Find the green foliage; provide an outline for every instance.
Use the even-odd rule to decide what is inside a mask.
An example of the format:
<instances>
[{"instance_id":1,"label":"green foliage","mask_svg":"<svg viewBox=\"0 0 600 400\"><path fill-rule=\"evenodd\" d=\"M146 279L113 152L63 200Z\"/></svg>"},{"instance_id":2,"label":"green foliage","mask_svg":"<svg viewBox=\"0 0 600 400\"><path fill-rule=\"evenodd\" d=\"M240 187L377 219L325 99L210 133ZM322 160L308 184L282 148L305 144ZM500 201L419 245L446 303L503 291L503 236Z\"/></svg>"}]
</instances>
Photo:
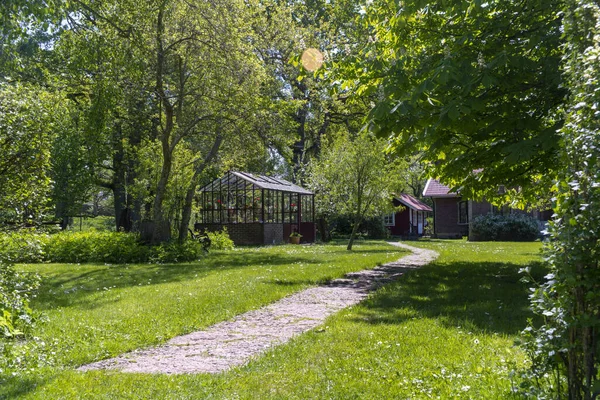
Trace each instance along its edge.
<instances>
[{"instance_id":1,"label":"green foliage","mask_svg":"<svg viewBox=\"0 0 600 400\"><path fill-rule=\"evenodd\" d=\"M191 261L196 261L204 254L202 244L193 240L186 240L183 244L175 241L166 242L159 245L150 247L150 254L148 260L153 263L157 263L161 264L168 263L173 263Z\"/></svg>"},{"instance_id":2,"label":"green foliage","mask_svg":"<svg viewBox=\"0 0 600 400\"><path fill-rule=\"evenodd\" d=\"M51 185L49 174L50 166L50 148L55 132L55 125L60 118L60 98L40 89L18 84L8 84L0 83L0 208L11 222L32 223L39 221L47 210L49 192Z\"/></svg>"},{"instance_id":3,"label":"green foliage","mask_svg":"<svg viewBox=\"0 0 600 400\"><path fill-rule=\"evenodd\" d=\"M426 223L424 227L424 235L427 236L432 236L434 233L434 229L433 231L434 226L433 217L427 217L426 219Z\"/></svg>"},{"instance_id":4,"label":"green foliage","mask_svg":"<svg viewBox=\"0 0 600 400\"><path fill-rule=\"evenodd\" d=\"M161 263L181 262L198 260L204 253L201 244L190 239L181 244L173 242L164 243L158 246L146 246L139 242L138 235L130 233L91 230L83 232L63 232L49 235L30 232L16 232L0 234L0 259L15 263L33 263L46 262L79 263L92 262L114 264L138 263L142 262ZM211 234L213 242L213 249L229 250L233 248L233 243L225 231Z\"/></svg>"},{"instance_id":5,"label":"green foliage","mask_svg":"<svg viewBox=\"0 0 600 400\"><path fill-rule=\"evenodd\" d=\"M500 214L488 214L475 217L471 222L469 239L473 241L534 241L540 236L540 228L537 220L526 215L518 214L498 215Z\"/></svg>"},{"instance_id":6,"label":"green foliage","mask_svg":"<svg viewBox=\"0 0 600 400\"><path fill-rule=\"evenodd\" d=\"M92 217L74 218L73 223L68 229L72 231L115 231L115 218L111 216L98 215L100 216Z\"/></svg>"},{"instance_id":7,"label":"green foliage","mask_svg":"<svg viewBox=\"0 0 600 400\"><path fill-rule=\"evenodd\" d=\"M399 191L403 184L401 178L406 163L396 158L388 158L384 153L386 142L375 138L367 132L363 132L355 137L341 135L330 142L324 151L321 158L310 166L309 177L309 185L317 195L315 205L318 213L322 215L338 214L351 216L353 227L348 246L350 251L354 237L360 225L364 218L383 215L387 211L392 211L392 203L393 193Z\"/></svg>"},{"instance_id":8,"label":"green foliage","mask_svg":"<svg viewBox=\"0 0 600 400\"><path fill-rule=\"evenodd\" d=\"M600 103L600 5L593 1L566 1L564 9L564 29L566 41L563 59L566 83L572 91L566 109L566 122L560 133L562 138L562 169L554 187L556 219L550 223L550 238L545 249L551 271L542 282L537 284L531 298L532 308L545 319L543 326L534 325L526 345L531 355L532 365L523 389L533 397L566 397L577 400L597 398L600 392L600 271L598 263L600 258L600 134L600 123L598 107ZM550 385L540 387L537 383L543 379L551 381Z\"/></svg>"},{"instance_id":9,"label":"green foliage","mask_svg":"<svg viewBox=\"0 0 600 400\"><path fill-rule=\"evenodd\" d=\"M381 216L367 217L362 221L357 232L360 236L372 239L385 239L390 237L390 231L385 227ZM352 220L351 216L343 215L335 215L330 218L329 222L332 236L337 237L348 237L352 232Z\"/></svg>"},{"instance_id":10,"label":"green foliage","mask_svg":"<svg viewBox=\"0 0 600 400\"><path fill-rule=\"evenodd\" d=\"M382 243L358 243L354 253L348 253L341 244L322 246L276 246L258 249L243 248L224 254L212 254L200 263L172 266L131 266L124 277L121 269L101 266L34 266L45 276L52 293L44 291L38 302L48 305L50 321L41 335L44 340L53 343L58 359L47 374L37 369L33 375L7 378L0 388L0 397L16 398L26 388L28 399L93 398L131 398L354 399L511 399L513 384L509 370L525 364L523 352L512 344L531 314L528 308L527 288L519 282L518 268L530 265L536 277L544 274L539 253L540 243L475 243L439 240L409 243L439 251L441 256L434 264L406 274L396 283L384 287L360 304L329 318L321 327L274 348L242 367L220 374L136 374L102 371L82 373L61 365L73 366L165 341L174 335L205 327L276 300L326 278L405 256Z\"/></svg>"},{"instance_id":11,"label":"green foliage","mask_svg":"<svg viewBox=\"0 0 600 400\"><path fill-rule=\"evenodd\" d=\"M82 214L82 205L89 198L94 186L94 169L90 160L100 147L88 140L91 133L84 128L91 122L85 120L85 115L72 105L67 103L71 108L65 110L66 115L59 127L51 149L51 159L52 197L55 207L55 215L58 219ZM92 133L97 137L99 131Z\"/></svg>"},{"instance_id":12,"label":"green foliage","mask_svg":"<svg viewBox=\"0 0 600 400\"><path fill-rule=\"evenodd\" d=\"M382 136L394 138L393 145L399 152L410 155L416 150L422 150L432 176L439 177L469 198L485 197L505 202L509 196L498 196L497 185L521 188L521 196L534 194L533 201L546 194L551 179L558 166L558 148L557 131L563 121L560 110L566 95L559 67L561 43L561 14L556 12L563 0L534 0L519 2L509 0L424 2L420 0L398 1L389 0L369 3L358 17L359 23L369 30L372 38L359 55L347 58L341 65L342 90L350 91L359 98L367 94L377 94L378 100L370 115L373 130Z\"/></svg>"},{"instance_id":13,"label":"green foliage","mask_svg":"<svg viewBox=\"0 0 600 400\"><path fill-rule=\"evenodd\" d=\"M43 79L45 70L40 62L41 54L49 52L46 46L55 38L55 34L61 29L60 21L64 20L67 2L63 0L3 0L0 5L0 81L29 81Z\"/></svg>"},{"instance_id":14,"label":"green foliage","mask_svg":"<svg viewBox=\"0 0 600 400\"><path fill-rule=\"evenodd\" d=\"M35 263L44 261L46 258L45 248L48 241L48 236L43 234L38 234L33 231L22 230L13 232L0 233L0 260L9 263Z\"/></svg>"},{"instance_id":15,"label":"green foliage","mask_svg":"<svg viewBox=\"0 0 600 400\"><path fill-rule=\"evenodd\" d=\"M79 263L84 262L125 263L139 262L147 259L147 249L139 243L137 235L118 232L100 232L91 231L87 232L65 232L49 236L45 245L45 260L55 262Z\"/></svg>"},{"instance_id":16,"label":"green foliage","mask_svg":"<svg viewBox=\"0 0 600 400\"><path fill-rule=\"evenodd\" d=\"M234 249L234 243L229 236L228 232L225 226L222 231L218 232L206 232L211 242L210 250L230 250Z\"/></svg>"},{"instance_id":17,"label":"green foliage","mask_svg":"<svg viewBox=\"0 0 600 400\"><path fill-rule=\"evenodd\" d=\"M40 283L39 275L25 273L16 271L12 265L4 262L0 261L0 354L4 348L4 340L23 336L32 329L36 320L34 313L29 306L30 299L34 297Z\"/></svg>"}]
</instances>

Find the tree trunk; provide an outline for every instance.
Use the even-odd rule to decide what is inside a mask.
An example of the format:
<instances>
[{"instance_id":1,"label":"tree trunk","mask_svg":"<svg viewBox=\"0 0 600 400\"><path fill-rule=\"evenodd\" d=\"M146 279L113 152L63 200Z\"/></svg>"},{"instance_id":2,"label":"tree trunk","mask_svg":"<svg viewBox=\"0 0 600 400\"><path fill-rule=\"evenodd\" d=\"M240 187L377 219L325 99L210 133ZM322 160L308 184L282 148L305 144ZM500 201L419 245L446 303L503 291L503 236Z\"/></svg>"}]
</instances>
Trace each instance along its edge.
<instances>
[{"instance_id":1,"label":"tree trunk","mask_svg":"<svg viewBox=\"0 0 600 400\"><path fill-rule=\"evenodd\" d=\"M157 55L156 78L156 91L159 96L159 101L164 111L165 123L164 127L160 133L160 137L163 159L163 163L158 184L157 184L152 214L153 218L153 232L151 243L155 244L166 241L170 238L165 233L165 226L168 221L164 221L164 215L162 207L171 171L173 150L170 140L174 127L174 108L165 92L163 78L165 62L165 56L163 42L164 27L163 22L165 4L163 3L158 12L156 33Z\"/></svg>"},{"instance_id":2,"label":"tree trunk","mask_svg":"<svg viewBox=\"0 0 600 400\"><path fill-rule=\"evenodd\" d=\"M114 208L115 224L117 231L124 230L124 226L121 225L123 212L126 207L126 198L124 186L123 187L122 183L117 181L116 176L113 188Z\"/></svg>"},{"instance_id":3,"label":"tree trunk","mask_svg":"<svg viewBox=\"0 0 600 400\"><path fill-rule=\"evenodd\" d=\"M326 243L330 241L331 239L330 233L328 229L328 225L327 221L325 217L319 217L317 221L319 231L321 234L321 240Z\"/></svg>"},{"instance_id":4,"label":"tree trunk","mask_svg":"<svg viewBox=\"0 0 600 400\"><path fill-rule=\"evenodd\" d=\"M179 243L183 243L187 238L189 225L191 218L193 202L194 197L197 185L197 180L198 178L195 172L187 192L182 212L182 217L181 224L179 228L179 232L178 239Z\"/></svg>"},{"instance_id":5,"label":"tree trunk","mask_svg":"<svg viewBox=\"0 0 600 400\"><path fill-rule=\"evenodd\" d=\"M171 238L165 236L164 224L168 221L165 221L162 207L172 166L172 155L167 144L163 144L163 164L159 181L156 188L156 193L153 205L153 218L154 228L151 243L156 244L169 240Z\"/></svg>"},{"instance_id":6,"label":"tree trunk","mask_svg":"<svg viewBox=\"0 0 600 400\"><path fill-rule=\"evenodd\" d=\"M358 230L358 228L362 220L361 216L356 216L354 222L352 233L351 233L347 248L348 251L352 250L353 243L355 239L356 234Z\"/></svg>"},{"instance_id":7,"label":"tree trunk","mask_svg":"<svg viewBox=\"0 0 600 400\"><path fill-rule=\"evenodd\" d=\"M223 140L222 134L218 132L210 152L206 156L204 160L195 170L190 186L187 191L184 206L182 212L182 219L179 231L178 241L182 243L186 240L188 233L188 229L191 218L193 201L199 178L208 165L216 156Z\"/></svg>"}]
</instances>

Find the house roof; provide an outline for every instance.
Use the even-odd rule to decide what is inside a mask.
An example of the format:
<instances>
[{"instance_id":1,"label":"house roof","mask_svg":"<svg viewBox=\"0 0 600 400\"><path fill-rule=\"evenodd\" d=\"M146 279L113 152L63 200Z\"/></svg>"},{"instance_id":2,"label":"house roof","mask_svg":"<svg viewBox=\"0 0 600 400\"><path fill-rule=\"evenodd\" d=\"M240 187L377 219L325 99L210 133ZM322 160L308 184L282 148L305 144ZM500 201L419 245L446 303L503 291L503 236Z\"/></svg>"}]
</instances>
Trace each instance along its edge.
<instances>
[{"instance_id":1,"label":"house roof","mask_svg":"<svg viewBox=\"0 0 600 400\"><path fill-rule=\"evenodd\" d=\"M410 195L406 194L401 194L395 197L395 199L405 206L412 209L416 211L424 211L431 212L432 208Z\"/></svg>"},{"instance_id":2,"label":"house roof","mask_svg":"<svg viewBox=\"0 0 600 400\"><path fill-rule=\"evenodd\" d=\"M446 198L456 197L460 196L455 192L451 192L450 188L444 185L437 180L430 177L427 182L425 188L423 192L423 196L426 197L440 198L444 197Z\"/></svg>"},{"instance_id":3,"label":"house roof","mask_svg":"<svg viewBox=\"0 0 600 400\"><path fill-rule=\"evenodd\" d=\"M256 188L303 194L313 194L312 192L281 178L277 178L261 175L257 175L245 172L230 171L221 178L215 180L202 188L201 191L205 191L207 192L220 190L221 187L229 185L230 186L242 187L248 183L254 185Z\"/></svg>"}]
</instances>

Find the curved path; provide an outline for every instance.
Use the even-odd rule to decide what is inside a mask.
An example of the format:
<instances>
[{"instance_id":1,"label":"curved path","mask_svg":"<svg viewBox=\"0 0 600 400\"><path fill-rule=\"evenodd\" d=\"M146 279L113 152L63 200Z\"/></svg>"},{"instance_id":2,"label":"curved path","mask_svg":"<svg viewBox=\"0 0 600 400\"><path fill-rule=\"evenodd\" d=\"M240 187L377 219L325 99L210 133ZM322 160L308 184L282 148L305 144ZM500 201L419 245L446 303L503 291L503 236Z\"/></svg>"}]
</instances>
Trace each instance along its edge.
<instances>
[{"instance_id":1,"label":"curved path","mask_svg":"<svg viewBox=\"0 0 600 400\"><path fill-rule=\"evenodd\" d=\"M79 367L80 371L103 369L115 369L125 372L148 373L219 373L232 367L245 364L252 357L263 353L270 347L285 343L295 336L305 332L322 324L326 318L342 309L356 304L365 299L369 293L383 284L393 281L408 271L424 265L434 260L439 255L431 250L417 248L400 243L390 242L390 244L413 252L396 261L372 269L347 274L345 278L333 280L326 285L307 289L284 298L260 309L239 315L232 320L219 323L204 330L173 338L163 346L134 351L115 358L101 361Z\"/></svg>"}]
</instances>

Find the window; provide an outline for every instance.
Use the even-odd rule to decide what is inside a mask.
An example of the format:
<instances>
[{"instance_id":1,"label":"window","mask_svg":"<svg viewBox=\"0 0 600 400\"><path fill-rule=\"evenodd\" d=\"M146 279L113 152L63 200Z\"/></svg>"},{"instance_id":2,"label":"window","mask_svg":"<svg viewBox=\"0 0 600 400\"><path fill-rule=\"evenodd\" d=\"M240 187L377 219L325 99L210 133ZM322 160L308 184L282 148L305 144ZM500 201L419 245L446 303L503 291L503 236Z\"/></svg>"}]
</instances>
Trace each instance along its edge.
<instances>
[{"instance_id":1,"label":"window","mask_svg":"<svg viewBox=\"0 0 600 400\"><path fill-rule=\"evenodd\" d=\"M468 224L468 201L460 201L458 204L458 224Z\"/></svg>"},{"instance_id":2,"label":"window","mask_svg":"<svg viewBox=\"0 0 600 400\"><path fill-rule=\"evenodd\" d=\"M300 198L301 210L300 208L301 216L301 222L314 222L313 207L313 196L301 195Z\"/></svg>"},{"instance_id":3,"label":"window","mask_svg":"<svg viewBox=\"0 0 600 400\"><path fill-rule=\"evenodd\" d=\"M384 215L383 220L385 226L395 226L395 213L391 213L391 214Z\"/></svg>"}]
</instances>

